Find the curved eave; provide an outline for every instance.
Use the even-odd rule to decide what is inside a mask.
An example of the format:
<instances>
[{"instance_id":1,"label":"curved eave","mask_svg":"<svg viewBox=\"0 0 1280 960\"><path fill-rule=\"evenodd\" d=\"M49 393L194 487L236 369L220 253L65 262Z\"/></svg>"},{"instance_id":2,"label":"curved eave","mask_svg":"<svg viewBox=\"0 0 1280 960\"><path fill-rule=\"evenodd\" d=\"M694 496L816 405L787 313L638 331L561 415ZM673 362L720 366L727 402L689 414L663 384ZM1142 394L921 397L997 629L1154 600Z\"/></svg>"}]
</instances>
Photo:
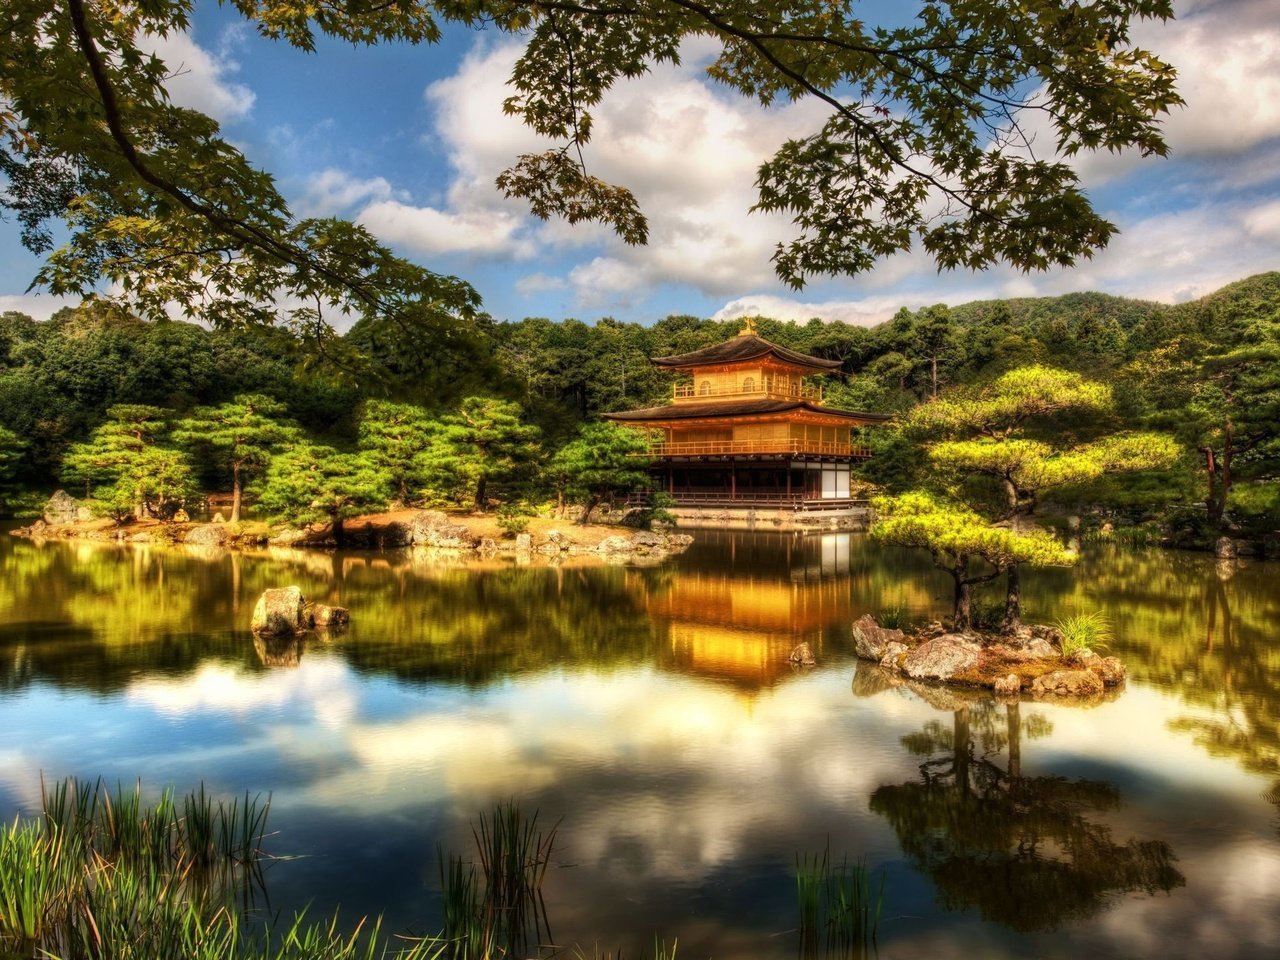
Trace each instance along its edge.
<instances>
[{"instance_id":1,"label":"curved eave","mask_svg":"<svg viewBox=\"0 0 1280 960\"><path fill-rule=\"evenodd\" d=\"M663 422L750 416L764 416L795 412L806 412L843 419L858 423L877 423L892 419L892 415L844 410L801 400L757 400L737 402L712 402L693 404L674 404L657 407L603 414L606 419L621 423Z\"/></svg>"},{"instance_id":2,"label":"curved eave","mask_svg":"<svg viewBox=\"0 0 1280 960\"><path fill-rule=\"evenodd\" d=\"M837 370L842 366L839 360L827 360L797 352L754 335L746 335L690 353L650 359L654 366L671 369L680 369L711 366L755 360L771 356L784 364L818 373L829 373Z\"/></svg>"}]
</instances>

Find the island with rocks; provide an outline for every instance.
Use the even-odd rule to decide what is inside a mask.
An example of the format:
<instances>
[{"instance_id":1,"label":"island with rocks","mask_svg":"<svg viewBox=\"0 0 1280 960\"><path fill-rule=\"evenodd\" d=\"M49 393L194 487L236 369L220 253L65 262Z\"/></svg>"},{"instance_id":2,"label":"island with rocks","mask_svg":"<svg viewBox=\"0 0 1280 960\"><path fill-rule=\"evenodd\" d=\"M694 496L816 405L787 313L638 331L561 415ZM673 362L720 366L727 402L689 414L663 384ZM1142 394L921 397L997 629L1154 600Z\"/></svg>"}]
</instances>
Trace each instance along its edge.
<instances>
[{"instance_id":1,"label":"island with rocks","mask_svg":"<svg viewBox=\"0 0 1280 960\"><path fill-rule=\"evenodd\" d=\"M913 631L882 627L869 613L852 624L852 637L857 658L876 663L889 678L899 678L902 682L937 683L990 689L998 696L1018 697L1027 694L1037 699L1058 697L1092 701L1123 685L1125 677L1124 665L1114 656L1102 657L1088 647L1064 653L1064 635L1056 626L1024 625L1012 634L985 634L972 630L950 631L939 621Z\"/></svg>"}]
</instances>

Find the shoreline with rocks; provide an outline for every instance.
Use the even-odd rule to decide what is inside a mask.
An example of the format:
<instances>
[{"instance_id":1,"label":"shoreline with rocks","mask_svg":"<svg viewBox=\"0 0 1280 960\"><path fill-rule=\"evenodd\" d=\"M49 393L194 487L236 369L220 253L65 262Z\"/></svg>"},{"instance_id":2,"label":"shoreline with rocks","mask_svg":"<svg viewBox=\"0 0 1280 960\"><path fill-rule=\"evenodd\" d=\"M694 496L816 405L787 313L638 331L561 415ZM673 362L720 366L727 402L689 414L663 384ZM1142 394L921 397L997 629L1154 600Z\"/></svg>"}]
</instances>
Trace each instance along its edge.
<instances>
[{"instance_id":1,"label":"shoreline with rocks","mask_svg":"<svg viewBox=\"0 0 1280 960\"><path fill-rule=\"evenodd\" d=\"M121 522L73 517L56 523L45 519L9 531L11 535L37 541L82 540L128 544L170 545L243 550L271 547L310 549L375 550L426 549L463 562L510 558L518 561L559 563L571 557L574 561L635 564L658 563L685 551L694 540L689 534L651 531L616 525L579 526L546 518L530 517L525 531L511 536L502 529L493 514L449 514L436 510L399 510L351 518L343 523L340 542L329 525L302 528L274 527L260 521L216 522L165 521L150 519Z\"/></svg>"},{"instance_id":2,"label":"shoreline with rocks","mask_svg":"<svg viewBox=\"0 0 1280 960\"><path fill-rule=\"evenodd\" d=\"M977 633L973 631L951 632L938 621L912 632L882 627L868 613L855 622L851 627L857 658L877 664L891 683L933 684L990 689L999 697L1017 698L1026 695L1036 699L1066 699L1085 702L1100 702L1109 691L1119 691L1125 680L1125 667L1116 657L1103 657L1087 648L1063 655L1063 635L1055 626L1027 625L1010 635Z\"/></svg>"}]
</instances>

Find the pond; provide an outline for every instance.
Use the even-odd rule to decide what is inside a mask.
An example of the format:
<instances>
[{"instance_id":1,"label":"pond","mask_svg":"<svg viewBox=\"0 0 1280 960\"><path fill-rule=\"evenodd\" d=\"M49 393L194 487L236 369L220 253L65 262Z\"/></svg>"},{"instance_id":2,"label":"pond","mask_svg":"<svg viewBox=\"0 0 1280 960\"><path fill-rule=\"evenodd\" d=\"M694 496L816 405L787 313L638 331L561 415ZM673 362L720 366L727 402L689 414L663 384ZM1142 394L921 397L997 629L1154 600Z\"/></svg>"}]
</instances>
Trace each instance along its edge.
<instances>
[{"instance_id":1,"label":"pond","mask_svg":"<svg viewBox=\"0 0 1280 960\"><path fill-rule=\"evenodd\" d=\"M1110 652L1126 662L1131 680L1120 695L1088 708L1025 701L1013 707L939 690L897 688L853 659L848 625L863 613L897 609L915 621L942 615L950 585L921 555L878 547L860 535L775 536L703 532L687 555L659 567L450 566L410 552L338 554L279 551L258 554L0 539L0 816L38 809L41 778L86 777L186 790L200 783L219 795L271 794L270 852L287 858L267 868L269 909L383 915L388 928L429 934L441 928L440 851L471 855L476 816L511 798L557 833L543 892L551 939L570 956L651 954L656 935L688 958L793 957L798 953L797 860L823 851L865 864L885 895L875 955L885 958L1276 957L1280 944L1280 565L1248 560L1226 567L1203 555L1088 546L1079 567L1025 576L1028 612L1041 621L1099 609L1112 621ZM256 644L246 625L260 591L292 582L310 598L351 608L349 631L285 644ZM802 639L818 653L815 669L791 668L785 656Z\"/></svg>"}]
</instances>

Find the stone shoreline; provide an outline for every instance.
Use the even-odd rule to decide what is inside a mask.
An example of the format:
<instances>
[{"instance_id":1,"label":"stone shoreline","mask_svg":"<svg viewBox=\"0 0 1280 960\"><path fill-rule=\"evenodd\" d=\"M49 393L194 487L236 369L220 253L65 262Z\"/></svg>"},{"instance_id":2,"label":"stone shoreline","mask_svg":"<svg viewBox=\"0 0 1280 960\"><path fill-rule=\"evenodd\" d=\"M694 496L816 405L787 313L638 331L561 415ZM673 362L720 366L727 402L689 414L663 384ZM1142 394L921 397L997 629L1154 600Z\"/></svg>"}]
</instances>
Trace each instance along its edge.
<instances>
[{"instance_id":1,"label":"stone shoreline","mask_svg":"<svg viewBox=\"0 0 1280 960\"><path fill-rule=\"evenodd\" d=\"M1025 627L1012 636L948 631L938 622L911 633L881 627L870 614L862 616L851 628L858 659L877 663L890 683L934 683L991 689L997 696L1014 698L1028 695L1039 700L1061 698L1095 703L1122 686L1126 675L1123 665L1116 657L1102 657L1088 648L1064 657L1061 647L1062 635L1056 628L1038 625Z\"/></svg>"},{"instance_id":2,"label":"stone shoreline","mask_svg":"<svg viewBox=\"0 0 1280 960\"><path fill-rule=\"evenodd\" d=\"M621 563L657 563L683 552L694 540L687 534L654 532L617 526L596 525L581 527L542 518L531 519L527 532L511 537L505 536L491 515L450 515L434 510L404 510L353 518L344 525L342 550L425 548L462 561L512 556L519 560L558 562L565 558ZM117 524L109 519L52 523L42 520L10 531L11 535L37 540L67 539L136 544L185 545L241 550L267 546L333 549L339 547L328 526L301 529L272 527L262 522L214 523L170 522L147 520Z\"/></svg>"}]
</instances>

